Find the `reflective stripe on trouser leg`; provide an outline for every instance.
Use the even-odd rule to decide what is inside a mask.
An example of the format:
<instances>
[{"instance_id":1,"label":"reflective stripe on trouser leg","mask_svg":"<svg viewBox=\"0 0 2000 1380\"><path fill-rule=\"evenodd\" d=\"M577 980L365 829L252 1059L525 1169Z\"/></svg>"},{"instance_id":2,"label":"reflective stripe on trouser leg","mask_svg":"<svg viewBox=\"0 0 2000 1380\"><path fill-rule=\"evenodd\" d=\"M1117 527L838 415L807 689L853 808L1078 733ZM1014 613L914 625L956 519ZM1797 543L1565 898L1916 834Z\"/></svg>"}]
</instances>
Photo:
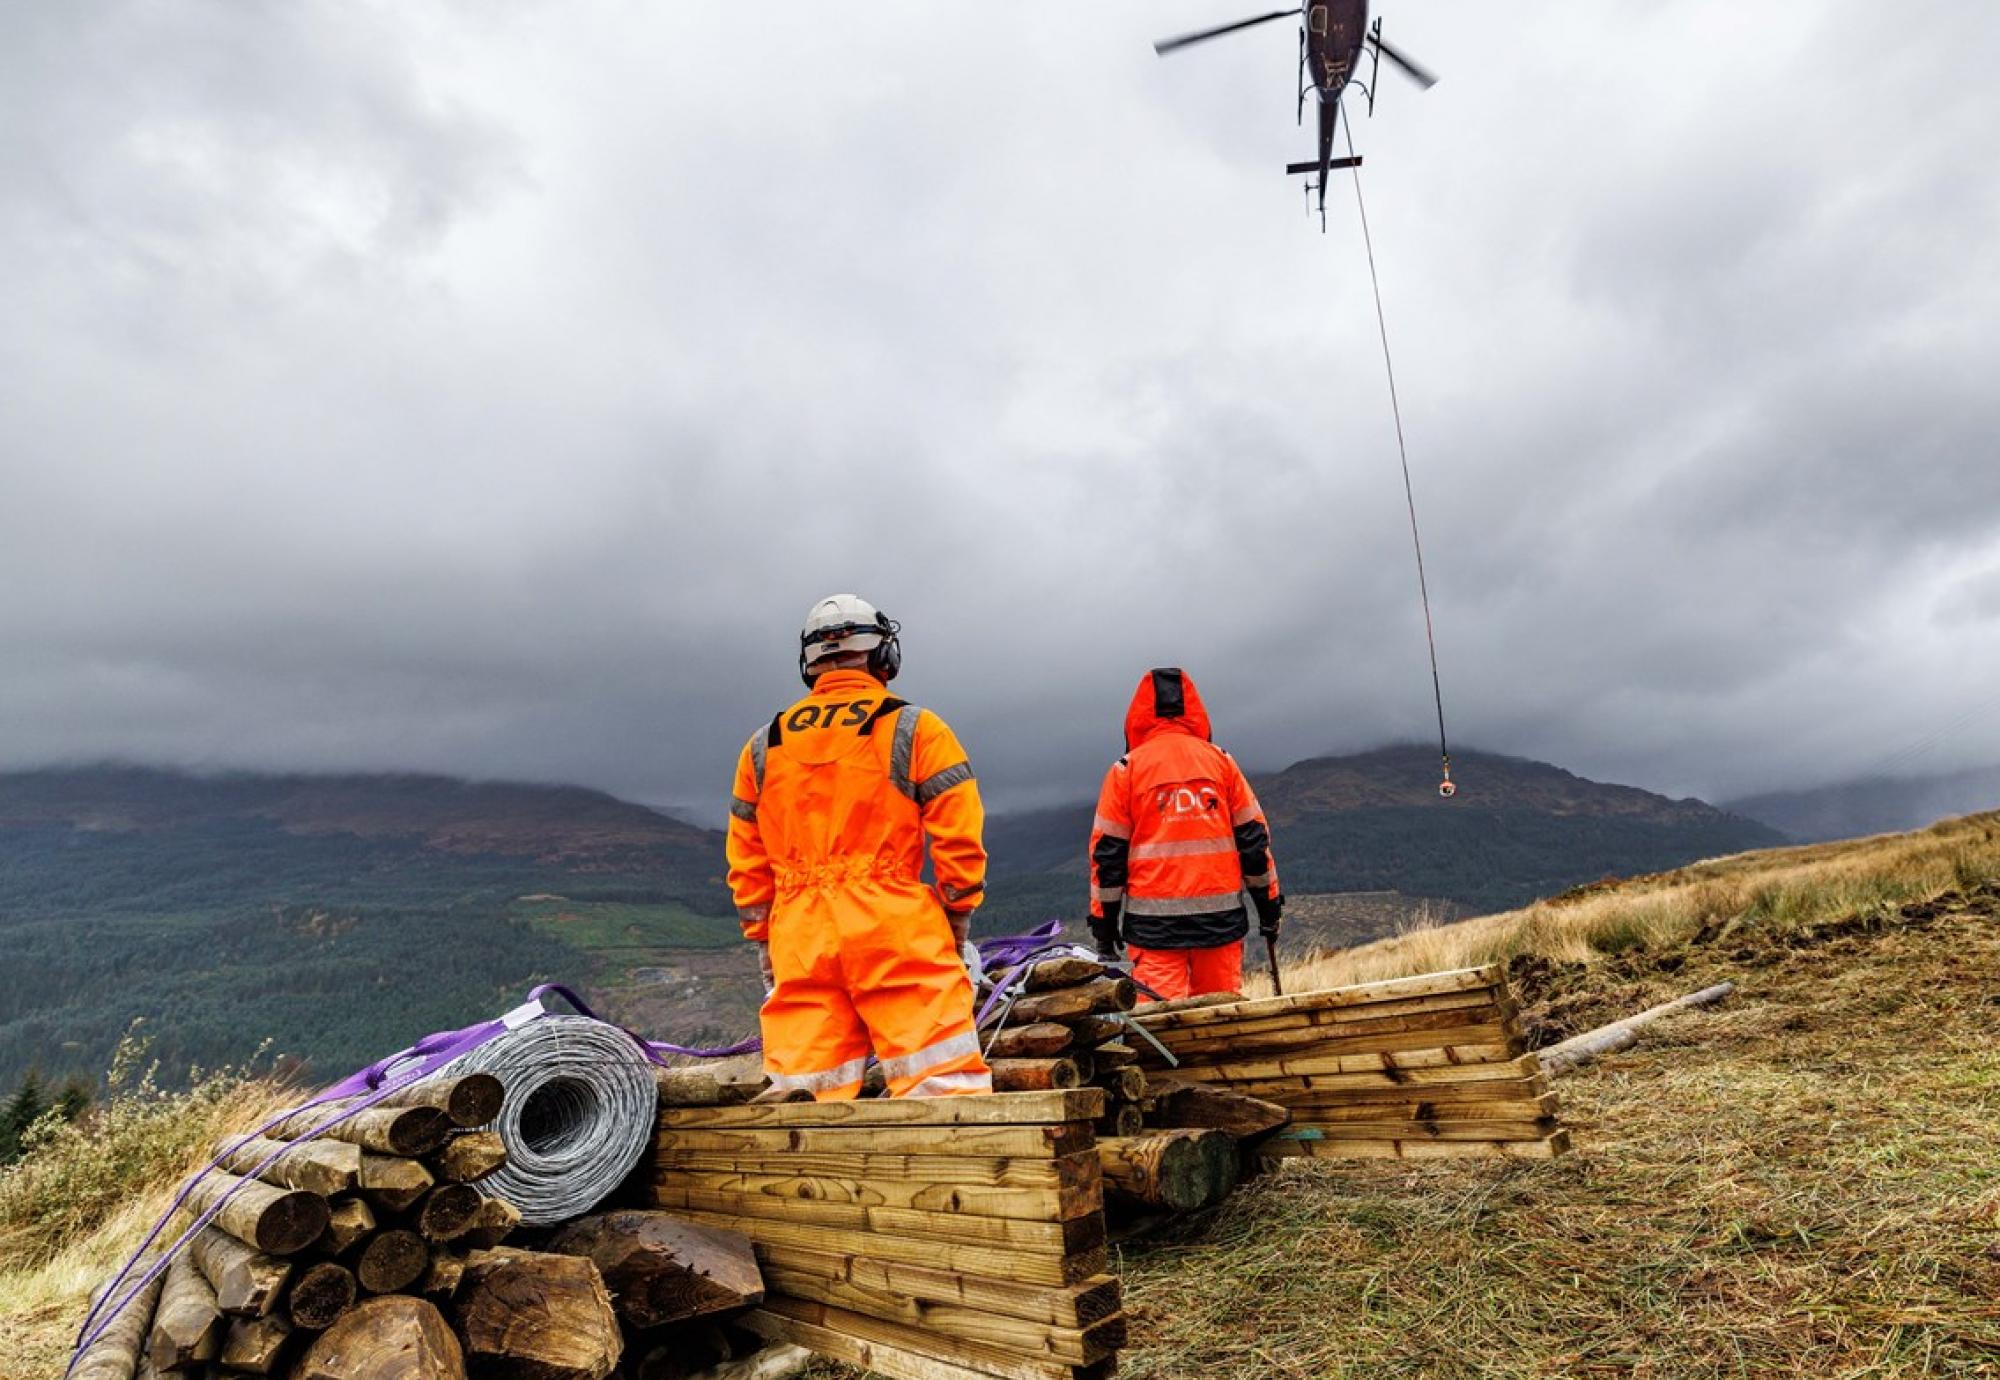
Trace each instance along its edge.
<instances>
[{"instance_id":1,"label":"reflective stripe on trouser leg","mask_svg":"<svg viewBox=\"0 0 2000 1380\"><path fill-rule=\"evenodd\" d=\"M906 1096L924 1088L923 1095L990 1091L990 1076L975 1032L972 986L941 914L933 912L904 932L895 951L878 955L878 962L853 992L856 1009L866 1023L891 1096Z\"/></svg>"},{"instance_id":2,"label":"reflective stripe on trouser leg","mask_svg":"<svg viewBox=\"0 0 2000 1380\"><path fill-rule=\"evenodd\" d=\"M831 1069L806 1073L771 1073L770 1077L773 1087L782 1091L805 1090L817 1097L831 1096L848 1087L858 1088L862 1082L867 1060L863 1057L846 1062Z\"/></svg>"},{"instance_id":3,"label":"reflective stripe on trouser leg","mask_svg":"<svg viewBox=\"0 0 2000 1380\"><path fill-rule=\"evenodd\" d=\"M760 1011L765 1069L778 1089L807 1089L818 1101L856 1098L870 1049L867 1028L846 991L839 985L837 971L803 963L781 943L771 950L777 982Z\"/></svg>"}]
</instances>

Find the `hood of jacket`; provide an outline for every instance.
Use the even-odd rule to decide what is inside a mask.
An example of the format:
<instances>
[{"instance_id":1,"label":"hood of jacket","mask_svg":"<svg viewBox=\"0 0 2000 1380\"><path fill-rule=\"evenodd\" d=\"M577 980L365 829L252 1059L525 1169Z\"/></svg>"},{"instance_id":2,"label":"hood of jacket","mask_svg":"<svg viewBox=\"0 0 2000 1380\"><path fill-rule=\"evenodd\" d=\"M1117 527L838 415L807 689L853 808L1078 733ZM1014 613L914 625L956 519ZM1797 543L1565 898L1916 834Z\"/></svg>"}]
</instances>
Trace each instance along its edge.
<instances>
[{"instance_id":1,"label":"hood of jacket","mask_svg":"<svg viewBox=\"0 0 2000 1380\"><path fill-rule=\"evenodd\" d=\"M1212 737L1210 720L1194 681L1179 668L1159 668L1150 672L1140 681L1125 718L1125 741L1128 752L1153 737L1168 733L1185 733L1207 741Z\"/></svg>"}]
</instances>

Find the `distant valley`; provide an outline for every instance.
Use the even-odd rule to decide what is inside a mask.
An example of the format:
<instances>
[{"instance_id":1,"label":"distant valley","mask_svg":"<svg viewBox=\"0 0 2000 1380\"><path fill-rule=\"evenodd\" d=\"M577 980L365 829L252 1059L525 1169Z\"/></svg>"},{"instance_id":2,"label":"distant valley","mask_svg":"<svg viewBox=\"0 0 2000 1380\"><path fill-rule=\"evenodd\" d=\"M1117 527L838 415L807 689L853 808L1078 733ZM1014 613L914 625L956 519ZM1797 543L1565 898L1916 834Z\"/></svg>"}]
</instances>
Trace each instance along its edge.
<instances>
[{"instance_id":1,"label":"distant valley","mask_svg":"<svg viewBox=\"0 0 2000 1380\"><path fill-rule=\"evenodd\" d=\"M367 1061L433 1029L465 1023L514 1003L535 980L564 980L604 1012L662 1039L718 1043L749 1031L759 990L725 890L722 835L593 790L402 775L283 776L101 767L0 773L0 1088L34 1067L46 1077L97 1076L135 1017L170 1083L194 1066L241 1061L264 1044L330 1075ZM1393 748L1354 756L1313 759L1259 778L1288 890L1300 898L1292 944L1340 946L1392 930L1418 906L1437 916L1506 907L1583 882L1781 842L1775 829L1703 804L1585 780L1550 765L1473 752L1458 755L1463 794L1445 803L1433 791L1434 758L1418 748ZM981 930L993 934L1081 912L1089 804L992 818L993 880Z\"/></svg>"},{"instance_id":2,"label":"distant valley","mask_svg":"<svg viewBox=\"0 0 2000 1380\"><path fill-rule=\"evenodd\" d=\"M1921 828L1944 818L2000 808L2000 765L1920 777L1873 778L1804 790L1757 795L1732 802L1726 808L1770 825L1801 842L1816 842Z\"/></svg>"}]
</instances>

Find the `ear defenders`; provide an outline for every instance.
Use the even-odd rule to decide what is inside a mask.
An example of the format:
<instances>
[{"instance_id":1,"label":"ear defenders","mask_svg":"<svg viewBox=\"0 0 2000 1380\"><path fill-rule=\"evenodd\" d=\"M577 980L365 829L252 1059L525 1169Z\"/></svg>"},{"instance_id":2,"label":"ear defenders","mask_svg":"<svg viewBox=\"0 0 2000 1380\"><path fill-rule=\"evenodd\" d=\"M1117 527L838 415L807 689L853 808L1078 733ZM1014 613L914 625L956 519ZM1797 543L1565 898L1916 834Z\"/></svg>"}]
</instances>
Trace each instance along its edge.
<instances>
[{"instance_id":1,"label":"ear defenders","mask_svg":"<svg viewBox=\"0 0 2000 1380\"><path fill-rule=\"evenodd\" d=\"M851 624L819 630L811 635L802 635L798 666L802 682L810 689L819 674L808 669L808 655L812 647L820 643L839 640L857 633L873 631L880 634L880 642L868 650L867 671L886 684L893 680L901 670L902 658L899 636L900 624L878 611L874 624Z\"/></svg>"}]
</instances>

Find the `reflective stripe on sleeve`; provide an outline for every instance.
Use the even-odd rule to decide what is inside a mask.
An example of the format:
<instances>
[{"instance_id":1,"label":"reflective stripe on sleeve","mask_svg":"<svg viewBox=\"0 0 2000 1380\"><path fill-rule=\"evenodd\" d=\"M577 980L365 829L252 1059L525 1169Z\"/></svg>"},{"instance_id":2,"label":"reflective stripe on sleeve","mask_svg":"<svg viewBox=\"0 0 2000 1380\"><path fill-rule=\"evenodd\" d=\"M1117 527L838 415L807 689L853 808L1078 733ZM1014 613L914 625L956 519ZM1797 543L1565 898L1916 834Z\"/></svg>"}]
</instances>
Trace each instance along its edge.
<instances>
[{"instance_id":1,"label":"reflective stripe on sleeve","mask_svg":"<svg viewBox=\"0 0 2000 1380\"><path fill-rule=\"evenodd\" d=\"M1113 821L1099 814L1094 817L1093 826L1097 832L1107 837L1125 840L1129 840L1131 836L1130 826Z\"/></svg>"},{"instance_id":2,"label":"reflective stripe on sleeve","mask_svg":"<svg viewBox=\"0 0 2000 1380\"><path fill-rule=\"evenodd\" d=\"M1130 856L1134 859L1198 856L1216 854L1233 854L1238 851L1234 840L1229 838L1212 838L1174 841L1139 843L1132 847Z\"/></svg>"},{"instance_id":3,"label":"reflective stripe on sleeve","mask_svg":"<svg viewBox=\"0 0 2000 1380\"><path fill-rule=\"evenodd\" d=\"M800 1074L770 1073L773 1088L784 1091L803 1090L817 1094L834 1090L862 1081L868 1059L864 1057L841 1064L831 1069Z\"/></svg>"},{"instance_id":4,"label":"reflective stripe on sleeve","mask_svg":"<svg viewBox=\"0 0 2000 1380\"><path fill-rule=\"evenodd\" d=\"M912 779L912 769L916 731L921 712L916 706L906 705L897 710L895 714L890 765L892 781L899 792L914 800L916 796L916 787Z\"/></svg>"},{"instance_id":5,"label":"reflective stripe on sleeve","mask_svg":"<svg viewBox=\"0 0 2000 1380\"><path fill-rule=\"evenodd\" d=\"M753 768L753 778L761 795L766 772L766 761L767 747L765 730L760 728L751 738L749 745Z\"/></svg>"},{"instance_id":6,"label":"reflective stripe on sleeve","mask_svg":"<svg viewBox=\"0 0 2000 1380\"><path fill-rule=\"evenodd\" d=\"M969 760L944 769L916 784L913 797L920 806L926 805L949 790L975 779Z\"/></svg>"},{"instance_id":7,"label":"reflective stripe on sleeve","mask_svg":"<svg viewBox=\"0 0 2000 1380\"><path fill-rule=\"evenodd\" d=\"M1267 871L1254 875L1248 875L1244 877L1245 886L1252 888L1261 888L1268 887L1273 879L1273 874Z\"/></svg>"},{"instance_id":8,"label":"reflective stripe on sleeve","mask_svg":"<svg viewBox=\"0 0 2000 1380\"><path fill-rule=\"evenodd\" d=\"M885 1079L898 1079L922 1075L943 1065L979 1053L979 1042L975 1032L968 1030L906 1055L880 1060Z\"/></svg>"},{"instance_id":9,"label":"reflective stripe on sleeve","mask_svg":"<svg viewBox=\"0 0 2000 1380\"><path fill-rule=\"evenodd\" d=\"M1136 916L1181 916L1209 914L1242 908L1244 900L1241 889L1227 892L1176 898L1158 898L1132 897L1126 903L1126 913Z\"/></svg>"},{"instance_id":10,"label":"reflective stripe on sleeve","mask_svg":"<svg viewBox=\"0 0 2000 1380\"><path fill-rule=\"evenodd\" d=\"M768 921L771 911L771 907L768 903L747 907L738 907L739 918L742 922L750 924L760 924Z\"/></svg>"},{"instance_id":11,"label":"reflective stripe on sleeve","mask_svg":"<svg viewBox=\"0 0 2000 1380\"><path fill-rule=\"evenodd\" d=\"M755 803L733 796L730 811L733 817L748 822L757 822L757 807Z\"/></svg>"},{"instance_id":12,"label":"reflective stripe on sleeve","mask_svg":"<svg viewBox=\"0 0 2000 1380\"><path fill-rule=\"evenodd\" d=\"M1261 819L1263 815L1260 804L1254 799L1236 810L1232 816L1232 826L1240 826Z\"/></svg>"},{"instance_id":13,"label":"reflective stripe on sleeve","mask_svg":"<svg viewBox=\"0 0 2000 1380\"><path fill-rule=\"evenodd\" d=\"M1113 902L1122 900L1125 892L1123 887L1112 887L1108 888L1093 886L1090 891L1091 900L1099 902Z\"/></svg>"},{"instance_id":14,"label":"reflective stripe on sleeve","mask_svg":"<svg viewBox=\"0 0 2000 1380\"><path fill-rule=\"evenodd\" d=\"M945 901L954 903L982 893L986 884L982 881L962 888L947 884L940 887Z\"/></svg>"}]
</instances>

